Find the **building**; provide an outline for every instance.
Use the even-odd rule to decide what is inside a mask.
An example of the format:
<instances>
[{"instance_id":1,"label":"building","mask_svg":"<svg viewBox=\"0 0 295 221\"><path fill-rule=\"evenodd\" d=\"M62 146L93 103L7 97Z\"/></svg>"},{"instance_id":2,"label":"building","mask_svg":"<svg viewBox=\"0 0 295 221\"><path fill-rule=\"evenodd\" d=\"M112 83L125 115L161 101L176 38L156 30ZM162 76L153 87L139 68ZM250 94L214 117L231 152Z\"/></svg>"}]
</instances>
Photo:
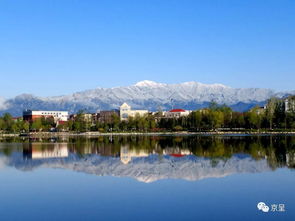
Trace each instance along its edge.
<instances>
[{"instance_id":1,"label":"building","mask_svg":"<svg viewBox=\"0 0 295 221\"><path fill-rule=\"evenodd\" d=\"M38 111L30 110L26 110L24 111L23 112L23 120L31 122L39 118L43 118L41 117L48 118L53 118L55 123L60 123L68 121L68 118L69 116L67 111Z\"/></svg>"},{"instance_id":2,"label":"building","mask_svg":"<svg viewBox=\"0 0 295 221\"><path fill-rule=\"evenodd\" d=\"M23 117L14 117L12 118L14 122L23 121Z\"/></svg>"},{"instance_id":3,"label":"building","mask_svg":"<svg viewBox=\"0 0 295 221\"><path fill-rule=\"evenodd\" d=\"M285 111L288 112L295 112L295 97L291 96L293 97L290 97L286 99L285 100Z\"/></svg>"},{"instance_id":4,"label":"building","mask_svg":"<svg viewBox=\"0 0 295 221\"><path fill-rule=\"evenodd\" d=\"M187 110L181 109L173 109L169 111L164 113L164 117L167 118L176 118L188 116L188 115L192 112Z\"/></svg>"},{"instance_id":5,"label":"building","mask_svg":"<svg viewBox=\"0 0 295 221\"><path fill-rule=\"evenodd\" d=\"M266 109L266 106L257 106L253 108L249 111L252 112L253 112L257 114L257 115L261 115L265 113Z\"/></svg>"},{"instance_id":6,"label":"building","mask_svg":"<svg viewBox=\"0 0 295 221\"><path fill-rule=\"evenodd\" d=\"M112 110L108 111L100 111L98 115L97 120L102 123L113 123L114 116L115 116L119 117L120 113L120 111L118 110Z\"/></svg>"},{"instance_id":7,"label":"building","mask_svg":"<svg viewBox=\"0 0 295 221\"><path fill-rule=\"evenodd\" d=\"M120 119L121 121L128 120L129 117L142 116L146 115L147 113L148 115L148 110L133 110L132 111L131 106L130 107L127 103L123 103L120 107Z\"/></svg>"},{"instance_id":8,"label":"building","mask_svg":"<svg viewBox=\"0 0 295 221\"><path fill-rule=\"evenodd\" d=\"M77 120L77 119L79 116L81 121L82 119L84 122L91 123L97 120L97 118L98 114L96 113L82 113L80 114L71 114L69 118L71 120Z\"/></svg>"}]
</instances>

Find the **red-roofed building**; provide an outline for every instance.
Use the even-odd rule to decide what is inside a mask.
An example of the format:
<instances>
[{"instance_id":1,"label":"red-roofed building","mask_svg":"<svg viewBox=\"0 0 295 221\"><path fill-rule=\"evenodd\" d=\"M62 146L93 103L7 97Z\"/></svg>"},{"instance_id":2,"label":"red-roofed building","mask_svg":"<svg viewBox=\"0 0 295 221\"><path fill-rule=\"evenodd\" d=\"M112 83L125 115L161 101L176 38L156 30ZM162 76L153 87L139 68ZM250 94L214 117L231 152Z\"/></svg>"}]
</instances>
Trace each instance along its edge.
<instances>
[{"instance_id":1,"label":"red-roofed building","mask_svg":"<svg viewBox=\"0 0 295 221\"><path fill-rule=\"evenodd\" d=\"M185 112L185 110L183 109L173 109L168 112L171 112L175 113L180 112Z\"/></svg>"},{"instance_id":2,"label":"red-roofed building","mask_svg":"<svg viewBox=\"0 0 295 221\"><path fill-rule=\"evenodd\" d=\"M164 116L167 118L177 118L185 116L187 116L192 112L187 110L181 109L173 109L169 111L164 113Z\"/></svg>"}]
</instances>

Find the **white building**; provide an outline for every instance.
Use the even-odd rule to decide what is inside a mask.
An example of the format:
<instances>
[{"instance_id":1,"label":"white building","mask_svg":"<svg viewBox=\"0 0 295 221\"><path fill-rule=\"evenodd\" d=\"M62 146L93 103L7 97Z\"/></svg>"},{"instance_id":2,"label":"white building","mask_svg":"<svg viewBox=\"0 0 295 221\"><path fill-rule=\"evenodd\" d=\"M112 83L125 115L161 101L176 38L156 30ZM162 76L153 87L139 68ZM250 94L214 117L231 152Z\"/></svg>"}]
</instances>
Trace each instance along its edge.
<instances>
[{"instance_id":1,"label":"white building","mask_svg":"<svg viewBox=\"0 0 295 221\"><path fill-rule=\"evenodd\" d=\"M53 118L55 122L64 122L68 121L68 119L69 115L67 111L41 111L25 110L23 113L23 119L29 121L33 121L39 118L43 118L41 117L48 118Z\"/></svg>"},{"instance_id":2,"label":"white building","mask_svg":"<svg viewBox=\"0 0 295 221\"><path fill-rule=\"evenodd\" d=\"M174 109L172 110L171 110L167 112L164 113L164 117L167 118L176 118L188 116L192 111L190 111L182 109Z\"/></svg>"},{"instance_id":3,"label":"white building","mask_svg":"<svg viewBox=\"0 0 295 221\"><path fill-rule=\"evenodd\" d=\"M129 117L134 117L138 115L139 116L143 116L147 114L148 114L148 110L131 110L131 105L130 107L127 103L123 103L120 107L120 120L122 121L124 120L128 120Z\"/></svg>"}]
</instances>

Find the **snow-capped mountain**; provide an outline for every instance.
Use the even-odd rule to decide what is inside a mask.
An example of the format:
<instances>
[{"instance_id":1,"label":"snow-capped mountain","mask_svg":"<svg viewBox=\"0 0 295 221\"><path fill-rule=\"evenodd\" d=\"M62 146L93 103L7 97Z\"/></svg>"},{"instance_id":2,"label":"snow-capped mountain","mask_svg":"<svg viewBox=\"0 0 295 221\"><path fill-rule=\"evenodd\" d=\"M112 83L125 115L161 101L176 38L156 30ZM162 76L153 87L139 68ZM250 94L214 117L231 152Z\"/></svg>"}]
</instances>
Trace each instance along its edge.
<instances>
[{"instance_id":1,"label":"snow-capped mountain","mask_svg":"<svg viewBox=\"0 0 295 221\"><path fill-rule=\"evenodd\" d=\"M0 113L9 112L15 115L20 115L24 109L67 110L73 113L82 109L91 112L95 112L100 110L117 109L123 102L127 102L135 109L141 109L156 110L160 108L164 110L168 110L173 108L196 109L205 107L213 100L221 104L227 104L236 110L243 111L248 109L256 105L261 105L265 103L267 99L273 96L283 97L289 93L276 93L270 89L248 88L233 88L220 84L204 84L196 82L188 82L177 84L167 84L150 81L145 80L130 86L125 87L107 88L98 88L63 96L47 97L40 97L28 94L23 94L9 100L0 99ZM291 94L295 93L293 90Z\"/></svg>"}]
</instances>

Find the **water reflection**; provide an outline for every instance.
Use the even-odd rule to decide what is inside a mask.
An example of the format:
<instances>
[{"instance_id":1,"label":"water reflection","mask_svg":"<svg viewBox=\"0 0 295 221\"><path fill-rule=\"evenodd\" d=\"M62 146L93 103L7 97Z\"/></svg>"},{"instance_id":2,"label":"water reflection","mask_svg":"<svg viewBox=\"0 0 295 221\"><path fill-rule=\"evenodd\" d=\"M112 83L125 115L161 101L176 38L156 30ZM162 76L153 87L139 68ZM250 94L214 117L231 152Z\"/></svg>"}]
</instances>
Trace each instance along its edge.
<instances>
[{"instance_id":1,"label":"water reflection","mask_svg":"<svg viewBox=\"0 0 295 221\"><path fill-rule=\"evenodd\" d=\"M66 143L25 143L27 144L23 144L23 155L25 159L37 159L56 158L61 158L68 157L68 144Z\"/></svg>"},{"instance_id":2,"label":"water reflection","mask_svg":"<svg viewBox=\"0 0 295 221\"><path fill-rule=\"evenodd\" d=\"M122 145L120 149L120 159L123 164L128 164L132 159L133 158L144 157L148 157L149 155L149 153L147 151L139 149L138 150L132 149L130 149L128 145Z\"/></svg>"},{"instance_id":3,"label":"water reflection","mask_svg":"<svg viewBox=\"0 0 295 221\"><path fill-rule=\"evenodd\" d=\"M295 137L291 136L231 136L233 137L199 136L167 137L103 137L87 139L88 138L74 138L46 140L39 139L23 140L17 139L3 140L0 144L0 158L1 164L9 167L13 167L23 171L28 171L40 168L60 168L103 176L131 177L139 181L146 182L151 182L163 179L181 179L193 181L213 177L222 177L237 173L257 173L267 171L271 171L283 167L294 168L295 164Z\"/></svg>"}]
</instances>

